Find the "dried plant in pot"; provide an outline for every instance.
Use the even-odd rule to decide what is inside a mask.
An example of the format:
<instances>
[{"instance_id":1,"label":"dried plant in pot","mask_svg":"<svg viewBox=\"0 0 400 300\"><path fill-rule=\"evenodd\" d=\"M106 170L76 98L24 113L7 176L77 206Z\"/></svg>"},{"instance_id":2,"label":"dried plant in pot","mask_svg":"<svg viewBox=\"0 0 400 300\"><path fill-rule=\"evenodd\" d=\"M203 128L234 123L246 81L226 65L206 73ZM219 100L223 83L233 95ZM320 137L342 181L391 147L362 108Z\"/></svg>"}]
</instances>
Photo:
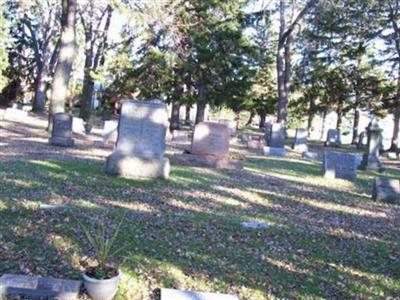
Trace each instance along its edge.
<instances>
[{"instance_id":1,"label":"dried plant in pot","mask_svg":"<svg viewBox=\"0 0 400 300\"><path fill-rule=\"evenodd\" d=\"M116 248L115 243L124 220L123 216L112 232L109 231L104 222L98 225L97 229L90 229L78 220L80 226L86 240L94 252L93 261L96 263L85 266L85 272L82 274L84 286L90 297L94 300L112 300L117 292L120 279L120 273L117 262L115 264L115 256L122 248Z\"/></svg>"}]
</instances>

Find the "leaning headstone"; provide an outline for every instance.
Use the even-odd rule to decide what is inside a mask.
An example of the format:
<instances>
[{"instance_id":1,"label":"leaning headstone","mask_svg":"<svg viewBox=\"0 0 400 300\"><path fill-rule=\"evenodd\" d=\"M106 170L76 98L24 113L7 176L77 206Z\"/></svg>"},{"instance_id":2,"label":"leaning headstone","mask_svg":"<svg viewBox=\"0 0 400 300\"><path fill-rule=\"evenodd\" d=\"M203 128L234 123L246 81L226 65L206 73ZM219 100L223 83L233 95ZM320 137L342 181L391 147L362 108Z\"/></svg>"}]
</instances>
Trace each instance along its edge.
<instances>
[{"instance_id":1,"label":"leaning headstone","mask_svg":"<svg viewBox=\"0 0 400 300\"><path fill-rule=\"evenodd\" d=\"M306 151L308 150L307 143L307 137L308 133L307 129L302 128L298 128L297 127L294 141L292 145L292 149L302 152Z\"/></svg>"},{"instance_id":2,"label":"leaning headstone","mask_svg":"<svg viewBox=\"0 0 400 300\"><path fill-rule=\"evenodd\" d=\"M106 145L113 145L116 143L118 135L118 121L116 120L108 120L104 122L103 135L103 144Z\"/></svg>"},{"instance_id":3,"label":"leaning headstone","mask_svg":"<svg viewBox=\"0 0 400 300\"><path fill-rule=\"evenodd\" d=\"M362 162L359 169L365 170L369 169L374 170L378 170L376 171L382 172L384 169L379 157L380 146L382 142L382 130L379 125L376 119L373 119L370 123L367 128L368 138L367 148L365 153L364 153Z\"/></svg>"},{"instance_id":4,"label":"leaning headstone","mask_svg":"<svg viewBox=\"0 0 400 300\"><path fill-rule=\"evenodd\" d=\"M233 120L226 119L223 119L219 120L219 123L224 124L229 128L230 134L231 136L235 136L236 134L236 122Z\"/></svg>"},{"instance_id":5,"label":"leaning headstone","mask_svg":"<svg viewBox=\"0 0 400 300\"><path fill-rule=\"evenodd\" d=\"M80 118L74 117L73 118L72 129L74 133L82 134L86 133L85 132L84 120Z\"/></svg>"},{"instance_id":6,"label":"leaning headstone","mask_svg":"<svg viewBox=\"0 0 400 300\"><path fill-rule=\"evenodd\" d=\"M160 300L239 300L237 296L225 294L214 293L210 293L196 292L180 290L170 289L161 289L161 295Z\"/></svg>"},{"instance_id":7,"label":"leaning headstone","mask_svg":"<svg viewBox=\"0 0 400 300\"><path fill-rule=\"evenodd\" d=\"M358 150L364 150L366 148L368 140L368 136L366 131L364 131L360 133L358 138L357 147Z\"/></svg>"},{"instance_id":8,"label":"leaning headstone","mask_svg":"<svg viewBox=\"0 0 400 300\"><path fill-rule=\"evenodd\" d=\"M330 147L339 147L341 144L340 131L336 129L329 129L327 135L327 139L325 143L325 146Z\"/></svg>"},{"instance_id":9,"label":"leaning headstone","mask_svg":"<svg viewBox=\"0 0 400 300\"><path fill-rule=\"evenodd\" d=\"M27 121L28 115L28 113L27 112L20 109L14 108L7 108L4 115L4 119L5 119L9 121L14 121L18 122L23 121Z\"/></svg>"},{"instance_id":10,"label":"leaning headstone","mask_svg":"<svg viewBox=\"0 0 400 300\"><path fill-rule=\"evenodd\" d=\"M115 151L107 158L106 169L107 173L121 176L127 178L168 178L170 170L169 160L164 157L166 132L168 124L168 117L167 106L159 100L149 101L123 100L119 119L118 132L118 138Z\"/></svg>"},{"instance_id":11,"label":"leaning headstone","mask_svg":"<svg viewBox=\"0 0 400 300\"><path fill-rule=\"evenodd\" d=\"M277 156L281 157L285 156L285 148L280 148L264 146L263 149L263 151L264 155L269 156Z\"/></svg>"},{"instance_id":12,"label":"leaning headstone","mask_svg":"<svg viewBox=\"0 0 400 300\"><path fill-rule=\"evenodd\" d=\"M375 180L373 192L373 197L376 201L380 201L388 203L400 203L400 180L396 179L392 179L384 177L379 177L375 179Z\"/></svg>"},{"instance_id":13,"label":"leaning headstone","mask_svg":"<svg viewBox=\"0 0 400 300\"><path fill-rule=\"evenodd\" d=\"M78 299L81 283L80 281L59 279L44 277L34 277L22 275L4 274L0 279L0 298L7 297L7 298L18 297L22 297L22 299L50 299L71 300Z\"/></svg>"},{"instance_id":14,"label":"leaning headstone","mask_svg":"<svg viewBox=\"0 0 400 300\"><path fill-rule=\"evenodd\" d=\"M265 141L267 146L277 148L284 148L285 142L285 127L280 123L267 123L265 126Z\"/></svg>"},{"instance_id":15,"label":"leaning headstone","mask_svg":"<svg viewBox=\"0 0 400 300\"><path fill-rule=\"evenodd\" d=\"M48 142L52 145L66 147L71 147L74 145L74 141L72 138L72 116L66 113L58 113L54 114L52 119L53 121L52 131L51 136Z\"/></svg>"},{"instance_id":16,"label":"leaning headstone","mask_svg":"<svg viewBox=\"0 0 400 300\"><path fill-rule=\"evenodd\" d=\"M337 178L349 180L355 179L357 175L357 160L356 155L348 153L328 151L324 152L323 167L323 176L330 179Z\"/></svg>"}]
</instances>

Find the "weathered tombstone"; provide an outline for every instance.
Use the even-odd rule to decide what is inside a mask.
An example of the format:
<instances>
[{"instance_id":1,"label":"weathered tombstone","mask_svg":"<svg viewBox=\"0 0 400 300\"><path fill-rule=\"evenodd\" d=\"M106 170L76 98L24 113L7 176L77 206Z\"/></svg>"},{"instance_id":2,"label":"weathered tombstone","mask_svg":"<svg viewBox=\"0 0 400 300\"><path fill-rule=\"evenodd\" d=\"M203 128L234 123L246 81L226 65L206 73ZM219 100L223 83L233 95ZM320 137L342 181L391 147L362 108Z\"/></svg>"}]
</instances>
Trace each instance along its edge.
<instances>
[{"instance_id":1,"label":"weathered tombstone","mask_svg":"<svg viewBox=\"0 0 400 300\"><path fill-rule=\"evenodd\" d=\"M114 120L108 120L104 122L103 135L103 144L106 145L113 145L116 143L118 135L118 121Z\"/></svg>"},{"instance_id":2,"label":"weathered tombstone","mask_svg":"<svg viewBox=\"0 0 400 300\"><path fill-rule=\"evenodd\" d=\"M224 294L214 293L207 293L187 291L171 289L161 289L161 295L160 300L239 300L237 296Z\"/></svg>"},{"instance_id":3,"label":"weathered tombstone","mask_svg":"<svg viewBox=\"0 0 400 300\"><path fill-rule=\"evenodd\" d=\"M375 180L373 192L373 197L376 201L380 201L388 203L400 203L400 180L396 179L392 179L384 177L379 177L375 179Z\"/></svg>"},{"instance_id":4,"label":"weathered tombstone","mask_svg":"<svg viewBox=\"0 0 400 300\"><path fill-rule=\"evenodd\" d=\"M118 138L115 151L107 158L106 167L107 173L117 175L128 178L168 178L170 170L169 160L164 157L166 132L168 124L168 114L166 105L160 101L149 101L123 100L119 119L118 132Z\"/></svg>"},{"instance_id":5,"label":"weathered tombstone","mask_svg":"<svg viewBox=\"0 0 400 300\"><path fill-rule=\"evenodd\" d=\"M379 156L380 146L382 142L382 129L379 128L379 125L376 119L373 119L370 123L367 128L368 138L367 148L365 153L364 153L362 162L359 169L365 170L369 169L376 170L380 172L384 170L383 166L380 161Z\"/></svg>"},{"instance_id":6,"label":"weathered tombstone","mask_svg":"<svg viewBox=\"0 0 400 300\"><path fill-rule=\"evenodd\" d=\"M53 123L51 136L49 140L49 144L53 145L65 147L70 147L74 145L74 141L72 138L72 116L66 113L58 113L53 115L52 121Z\"/></svg>"},{"instance_id":7,"label":"weathered tombstone","mask_svg":"<svg viewBox=\"0 0 400 300\"><path fill-rule=\"evenodd\" d=\"M308 134L307 129L301 128L297 128L296 131L296 133L294 141L292 145L292 149L302 152L306 151L308 150L307 143L307 136Z\"/></svg>"},{"instance_id":8,"label":"weathered tombstone","mask_svg":"<svg viewBox=\"0 0 400 300\"><path fill-rule=\"evenodd\" d=\"M357 175L357 160L356 155L348 153L336 152L330 151L326 151L324 154L323 165L323 169L322 167L324 177L329 179L338 178L349 180L355 179Z\"/></svg>"},{"instance_id":9,"label":"weathered tombstone","mask_svg":"<svg viewBox=\"0 0 400 300\"><path fill-rule=\"evenodd\" d=\"M226 119L223 119L219 120L219 123L224 124L229 128L230 134L231 136L235 136L236 134L236 122L233 120Z\"/></svg>"},{"instance_id":10,"label":"weathered tombstone","mask_svg":"<svg viewBox=\"0 0 400 300\"><path fill-rule=\"evenodd\" d=\"M195 128L190 152L192 154L218 157L221 158L227 158L229 155L229 138L230 133L227 125L210 122L202 122L197 124Z\"/></svg>"},{"instance_id":11,"label":"weathered tombstone","mask_svg":"<svg viewBox=\"0 0 400 300\"><path fill-rule=\"evenodd\" d=\"M285 156L285 148L280 148L264 146L263 149L263 151L264 155L269 156L278 156L282 157Z\"/></svg>"},{"instance_id":12,"label":"weathered tombstone","mask_svg":"<svg viewBox=\"0 0 400 300\"><path fill-rule=\"evenodd\" d=\"M83 119L75 117L73 117L72 128L72 130L74 133L83 134L85 133L85 128Z\"/></svg>"},{"instance_id":13,"label":"weathered tombstone","mask_svg":"<svg viewBox=\"0 0 400 300\"><path fill-rule=\"evenodd\" d=\"M174 159L176 163L200 167L223 168L236 168L234 169L242 168L243 164L239 161L229 159L229 151L230 133L228 127L224 124L209 122L201 122L195 126L194 132L190 149L184 154L175 155Z\"/></svg>"},{"instance_id":14,"label":"weathered tombstone","mask_svg":"<svg viewBox=\"0 0 400 300\"><path fill-rule=\"evenodd\" d=\"M364 131L360 133L358 138L357 147L358 150L364 150L366 148L368 140L368 136L366 131Z\"/></svg>"},{"instance_id":15,"label":"weathered tombstone","mask_svg":"<svg viewBox=\"0 0 400 300\"><path fill-rule=\"evenodd\" d=\"M0 298L7 297L23 297L23 299L50 299L71 300L78 299L81 283L80 281L59 279L43 277L34 277L22 275L4 274L0 279Z\"/></svg>"},{"instance_id":16,"label":"weathered tombstone","mask_svg":"<svg viewBox=\"0 0 400 300\"><path fill-rule=\"evenodd\" d=\"M15 121L18 122L23 121L27 121L28 115L28 113L27 112L20 109L14 108L7 108L4 115L4 119L11 121Z\"/></svg>"},{"instance_id":17,"label":"weathered tombstone","mask_svg":"<svg viewBox=\"0 0 400 300\"><path fill-rule=\"evenodd\" d=\"M266 123L265 126L265 141L267 146L275 148L284 148L285 142L285 127L280 123Z\"/></svg>"},{"instance_id":18,"label":"weathered tombstone","mask_svg":"<svg viewBox=\"0 0 400 300\"><path fill-rule=\"evenodd\" d=\"M336 129L329 129L327 135L327 139L325 143L325 146L330 147L339 147L341 144L340 131Z\"/></svg>"}]
</instances>

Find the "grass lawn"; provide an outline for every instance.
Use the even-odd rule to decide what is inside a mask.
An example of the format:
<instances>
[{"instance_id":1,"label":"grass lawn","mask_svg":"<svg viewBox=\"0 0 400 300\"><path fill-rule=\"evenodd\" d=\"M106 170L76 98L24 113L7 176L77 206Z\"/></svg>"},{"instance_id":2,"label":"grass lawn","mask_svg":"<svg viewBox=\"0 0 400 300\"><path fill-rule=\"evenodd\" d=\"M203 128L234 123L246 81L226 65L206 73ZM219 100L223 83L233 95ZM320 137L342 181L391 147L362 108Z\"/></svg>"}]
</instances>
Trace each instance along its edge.
<instances>
[{"instance_id":1,"label":"grass lawn","mask_svg":"<svg viewBox=\"0 0 400 300\"><path fill-rule=\"evenodd\" d=\"M121 215L128 213L117 244L125 248L118 254L124 279L117 299L150 299L154 289L165 287L239 294L240 299L309 298L400 298L400 207L372 202L370 197L374 173L360 172L355 183L338 180L326 180L321 177L319 163L292 158L267 158L248 151L244 170L215 170L173 166L170 180L142 181L127 180L106 176L102 162L63 160L11 160L0 163L0 273L21 273L47 276L80 278L80 261L90 254L77 224L76 218L87 224L106 222L111 227L117 223ZM242 229L239 222L257 220L271 224L266 230ZM69 209L42 209L39 204L67 204ZM393 177L400 177L400 171L390 170L387 174Z\"/></svg>"}]
</instances>

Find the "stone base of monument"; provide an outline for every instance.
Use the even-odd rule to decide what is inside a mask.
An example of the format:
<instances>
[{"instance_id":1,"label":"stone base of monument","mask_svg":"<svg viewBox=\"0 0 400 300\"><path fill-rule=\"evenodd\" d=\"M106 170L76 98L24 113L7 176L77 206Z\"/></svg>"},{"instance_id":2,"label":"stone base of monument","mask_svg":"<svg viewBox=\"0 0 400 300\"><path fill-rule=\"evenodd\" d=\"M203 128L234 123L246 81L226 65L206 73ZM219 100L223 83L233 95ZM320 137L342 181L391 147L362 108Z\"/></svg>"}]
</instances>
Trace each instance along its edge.
<instances>
[{"instance_id":1,"label":"stone base of monument","mask_svg":"<svg viewBox=\"0 0 400 300\"><path fill-rule=\"evenodd\" d=\"M281 147L283 148L269 147L265 146L264 145L263 150L264 155L271 156L278 156L282 157L285 156L285 148Z\"/></svg>"},{"instance_id":2,"label":"stone base of monument","mask_svg":"<svg viewBox=\"0 0 400 300\"><path fill-rule=\"evenodd\" d=\"M373 197L376 201L380 201L388 203L400 203L400 180L396 179L392 179L383 177L379 177L375 179L375 181L373 191Z\"/></svg>"},{"instance_id":3,"label":"stone base of monument","mask_svg":"<svg viewBox=\"0 0 400 300\"><path fill-rule=\"evenodd\" d=\"M49 138L49 144L56 146L65 147L73 147L74 145L74 140L71 138L56 137L53 137Z\"/></svg>"},{"instance_id":4,"label":"stone base of monument","mask_svg":"<svg viewBox=\"0 0 400 300\"><path fill-rule=\"evenodd\" d=\"M177 154L172 157L173 162L180 165L186 165L190 166L207 168L224 169L243 169L243 161L238 160L234 160L227 158L208 155L201 155L186 153L181 154Z\"/></svg>"},{"instance_id":5,"label":"stone base of monument","mask_svg":"<svg viewBox=\"0 0 400 300\"><path fill-rule=\"evenodd\" d=\"M213 293L208 293L188 291L171 289L161 289L161 291L160 300L238 300L237 296L225 294Z\"/></svg>"},{"instance_id":6,"label":"stone base of monument","mask_svg":"<svg viewBox=\"0 0 400 300\"><path fill-rule=\"evenodd\" d=\"M78 295L80 290L81 285L81 281L59 279L42 277L34 277L22 275L4 274L0 279L0 298L13 299L31 299L48 299L71 300L78 299Z\"/></svg>"},{"instance_id":7,"label":"stone base of monument","mask_svg":"<svg viewBox=\"0 0 400 300\"><path fill-rule=\"evenodd\" d=\"M364 155L361 162L360 161L359 168L361 170L371 170L380 172L380 173L385 171L385 168L378 158L370 157L372 156L368 157L367 156L365 153Z\"/></svg>"},{"instance_id":8,"label":"stone base of monument","mask_svg":"<svg viewBox=\"0 0 400 300\"><path fill-rule=\"evenodd\" d=\"M141 178L160 178L165 179L169 178L170 168L170 164L168 158L145 158L131 155L127 155L117 151L108 156L106 163L106 172L111 175L115 175L126 178L130 178L134 179Z\"/></svg>"}]
</instances>

